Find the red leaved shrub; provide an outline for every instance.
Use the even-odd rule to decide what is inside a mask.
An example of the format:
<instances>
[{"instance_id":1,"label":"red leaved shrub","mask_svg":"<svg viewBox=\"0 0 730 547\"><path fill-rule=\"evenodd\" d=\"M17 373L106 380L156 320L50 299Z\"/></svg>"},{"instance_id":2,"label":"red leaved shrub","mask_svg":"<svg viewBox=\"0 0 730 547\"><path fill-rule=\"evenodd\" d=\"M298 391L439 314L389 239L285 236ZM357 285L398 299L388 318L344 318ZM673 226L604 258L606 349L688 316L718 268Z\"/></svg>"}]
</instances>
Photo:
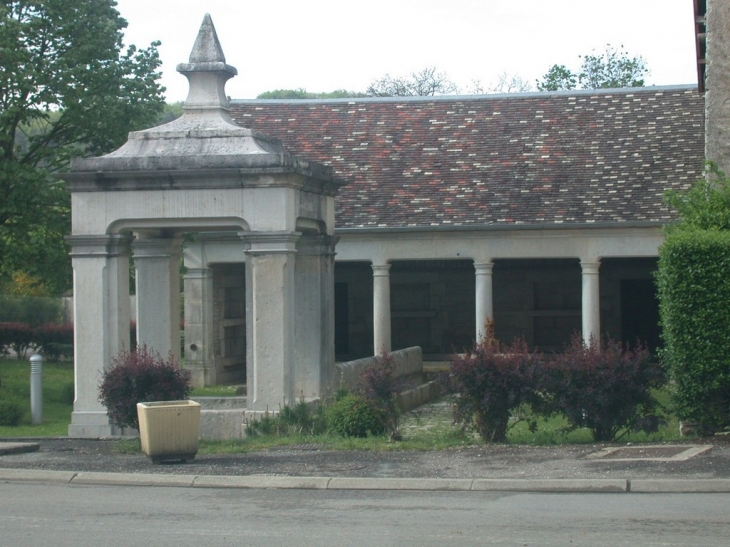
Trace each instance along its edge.
<instances>
[{"instance_id":1,"label":"red leaved shrub","mask_svg":"<svg viewBox=\"0 0 730 547\"><path fill-rule=\"evenodd\" d=\"M182 369L171 355L166 361L156 352L143 345L130 352L123 351L113 359L111 368L103 373L99 389L99 400L107 409L107 413L112 423L120 427L132 427L139 430L136 404L142 402L178 400L186 399L192 389L189 371Z\"/></svg>"},{"instance_id":2,"label":"red leaved shrub","mask_svg":"<svg viewBox=\"0 0 730 547\"><path fill-rule=\"evenodd\" d=\"M575 335L563 352L554 356L545 367L541 381L543 398L537 409L544 414L561 413L565 415L572 429L583 427L589 428L595 441L614 441L621 431L657 431L661 419L655 414L658 404L651 391L664 384L665 376L660 364L653 358L645 346L640 345L634 349L609 339L601 344L593 338L587 346L579 335Z\"/></svg>"}]
</instances>

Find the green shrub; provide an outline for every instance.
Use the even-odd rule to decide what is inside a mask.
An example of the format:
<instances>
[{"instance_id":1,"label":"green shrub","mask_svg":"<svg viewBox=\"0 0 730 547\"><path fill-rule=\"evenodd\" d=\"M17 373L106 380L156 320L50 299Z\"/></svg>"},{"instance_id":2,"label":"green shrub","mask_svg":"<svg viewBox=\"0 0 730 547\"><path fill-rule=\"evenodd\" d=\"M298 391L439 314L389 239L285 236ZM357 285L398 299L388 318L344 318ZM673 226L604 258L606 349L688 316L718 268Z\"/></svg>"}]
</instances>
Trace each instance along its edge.
<instances>
[{"instance_id":1,"label":"green shrub","mask_svg":"<svg viewBox=\"0 0 730 547\"><path fill-rule=\"evenodd\" d=\"M9 426L14 427L18 425L22 419L23 413L19 404L15 402L7 401L0 401L0 426Z\"/></svg>"},{"instance_id":2,"label":"green shrub","mask_svg":"<svg viewBox=\"0 0 730 547\"><path fill-rule=\"evenodd\" d=\"M384 350L376 359L375 363L364 370L360 376L361 394L373 404L384 412L386 416L386 427L392 440L402 440L398 425L400 412L397 403L398 386L394 374L397 367L392 354Z\"/></svg>"},{"instance_id":3,"label":"green shrub","mask_svg":"<svg viewBox=\"0 0 730 547\"><path fill-rule=\"evenodd\" d=\"M353 394L349 394L335 401L327 410L327 424L329 432L347 437L366 437L370 435L381 435L385 431L388 414L363 396Z\"/></svg>"},{"instance_id":4,"label":"green shrub","mask_svg":"<svg viewBox=\"0 0 730 547\"><path fill-rule=\"evenodd\" d=\"M189 371L181 369L171 356L166 361L157 353L143 346L131 352L123 352L113 359L111 368L103 373L99 389L99 400L107 409L107 413L112 423L120 427L131 427L139 429L136 404L142 402L178 400L186 399L192 389Z\"/></svg>"},{"instance_id":5,"label":"green shrub","mask_svg":"<svg viewBox=\"0 0 730 547\"><path fill-rule=\"evenodd\" d=\"M33 345L34 339L34 332L32 327L26 323L12 322L14 323L0 323L0 345L4 348L11 348L16 354L18 359L25 358L26 351Z\"/></svg>"},{"instance_id":6,"label":"green shrub","mask_svg":"<svg viewBox=\"0 0 730 547\"><path fill-rule=\"evenodd\" d=\"M60 298L49 297L8 295L0 295L0 322L25 323L31 326L37 326L46 323L56 323L61 319L62 311L62 303Z\"/></svg>"},{"instance_id":7,"label":"green shrub","mask_svg":"<svg viewBox=\"0 0 730 547\"><path fill-rule=\"evenodd\" d=\"M661 248L657 278L659 292L663 345L661 357L671 380L673 408L680 419L700 422L706 429L716 429L730 422L730 274L730 232L714 230L674 229L669 232Z\"/></svg>"},{"instance_id":8,"label":"green shrub","mask_svg":"<svg viewBox=\"0 0 730 547\"><path fill-rule=\"evenodd\" d=\"M62 357L66 357L73 356L73 350L74 332L72 323L60 324L46 323L33 328L33 342L48 361L53 362L57 362Z\"/></svg>"},{"instance_id":9,"label":"green shrub","mask_svg":"<svg viewBox=\"0 0 730 547\"><path fill-rule=\"evenodd\" d=\"M73 382L66 382L61 388L60 398L59 399L61 403L69 405L73 405L75 398L75 386Z\"/></svg>"}]
</instances>

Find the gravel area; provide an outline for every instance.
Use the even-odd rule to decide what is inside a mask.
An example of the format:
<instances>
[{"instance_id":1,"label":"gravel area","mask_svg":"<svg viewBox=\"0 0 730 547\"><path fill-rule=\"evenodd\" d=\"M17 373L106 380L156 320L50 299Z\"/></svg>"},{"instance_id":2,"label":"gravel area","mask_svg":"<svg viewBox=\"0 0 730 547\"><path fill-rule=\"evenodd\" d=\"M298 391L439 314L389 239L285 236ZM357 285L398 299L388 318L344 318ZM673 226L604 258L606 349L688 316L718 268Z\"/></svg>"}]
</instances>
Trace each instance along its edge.
<instances>
[{"instance_id":1,"label":"gravel area","mask_svg":"<svg viewBox=\"0 0 730 547\"><path fill-rule=\"evenodd\" d=\"M392 478L469 478L569 479L574 478L636 479L643 478L699 479L730 478L730 436L717 436L711 438L652 445L618 443L553 446L534 446L494 444L434 451L393 450L389 451L331 450L313 444L279 447L244 454L198 455L187 464L169 463L154 465L142 453L126 454L120 452L118 439L37 438L32 441L40 445L40 450L25 453L0 455L0 468L16 468L49 470L210 475L321 476ZM414 410L402 419L402 429L405 437L424 429L450 427L451 413L449 402L443 400ZM697 445L709 448L684 460L680 459L686 451Z\"/></svg>"},{"instance_id":2,"label":"gravel area","mask_svg":"<svg viewBox=\"0 0 730 547\"><path fill-rule=\"evenodd\" d=\"M725 437L704 440L692 444L712 445L710 449L685 461L616 460L611 458L590 459L586 457L607 447L624 445L577 445L553 447L541 447L510 445L493 445L435 451L342 451L324 450L312 444L289 447L279 447L257 452L231 455L200 455L186 464L152 464L143 454L119 454L116 439L101 440L51 438L34 440L40 444L39 451L0 456L0 467L53 470L211 475L323 476L421 478L512 478L535 479L596 478L692 478L697 479L730 478L730 444ZM664 447L677 447L678 442ZM676 454L677 449L666 452Z\"/></svg>"}]
</instances>

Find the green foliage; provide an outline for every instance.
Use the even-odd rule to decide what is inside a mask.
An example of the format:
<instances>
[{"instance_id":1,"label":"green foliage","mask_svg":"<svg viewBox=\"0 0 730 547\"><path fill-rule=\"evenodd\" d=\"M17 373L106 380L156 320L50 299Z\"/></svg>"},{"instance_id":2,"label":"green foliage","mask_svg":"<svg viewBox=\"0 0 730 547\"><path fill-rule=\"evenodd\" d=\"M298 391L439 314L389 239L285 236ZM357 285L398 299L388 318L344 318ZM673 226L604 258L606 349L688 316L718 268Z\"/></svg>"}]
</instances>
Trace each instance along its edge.
<instances>
[{"instance_id":1,"label":"green foliage","mask_svg":"<svg viewBox=\"0 0 730 547\"><path fill-rule=\"evenodd\" d=\"M36 326L41 324L58 322L61 318L62 307L60 299L43 297L7 295L0 295L0 322L10 322L25 323L31 326Z\"/></svg>"},{"instance_id":2,"label":"green foliage","mask_svg":"<svg viewBox=\"0 0 730 547\"><path fill-rule=\"evenodd\" d=\"M730 232L717 230L699 230L692 227L694 221L690 220L684 228L669 230L665 241L661 248L657 276L660 304L660 314L664 346L660 355L672 381L674 409L681 419L697 421L710 428L730 423L730 368L728 361L730 350ZM724 215L706 215L697 210L697 218L716 218Z\"/></svg>"},{"instance_id":3,"label":"green foliage","mask_svg":"<svg viewBox=\"0 0 730 547\"><path fill-rule=\"evenodd\" d=\"M669 231L677 229L724 230L730 230L730 178L714 164L708 163L706 167L706 176L695 182L689 191L685 192L670 191L665 194L665 201L679 213L680 221L669 229Z\"/></svg>"},{"instance_id":4,"label":"green foliage","mask_svg":"<svg viewBox=\"0 0 730 547\"><path fill-rule=\"evenodd\" d=\"M321 404L308 402L302 399L293 405L284 405L277 414L266 412L261 416L247 422L247 434L251 436L274 436L278 437L293 436L307 436L320 435L326 432L327 426L325 412L325 407Z\"/></svg>"},{"instance_id":5,"label":"green foliage","mask_svg":"<svg viewBox=\"0 0 730 547\"><path fill-rule=\"evenodd\" d=\"M0 426L16 427L20 423L23 413L19 404L11 401L0 401Z\"/></svg>"},{"instance_id":6,"label":"green foliage","mask_svg":"<svg viewBox=\"0 0 730 547\"><path fill-rule=\"evenodd\" d=\"M154 123L155 127L156 126L168 123L173 121L178 118L182 116L184 111L183 109L184 103L181 101L171 103L166 103L164 106L162 111Z\"/></svg>"},{"instance_id":7,"label":"green foliage","mask_svg":"<svg viewBox=\"0 0 730 547\"><path fill-rule=\"evenodd\" d=\"M386 417L386 428L392 440L402 440L398 425L400 411L397 404L398 388L394 374L396 369L396 364L392 354L384 350L376 359L376 363L363 371L360 377L361 391L363 396L383 412Z\"/></svg>"},{"instance_id":8,"label":"green foliage","mask_svg":"<svg viewBox=\"0 0 730 547\"><path fill-rule=\"evenodd\" d=\"M157 353L143 346L131 352L123 351L112 360L112 367L104 372L99 387L99 400L107 409L107 413L112 423L120 427L132 427L139 430L139 425L136 404L142 402L180 400L187 398L191 390L190 372L182 369L171 357L164 359Z\"/></svg>"},{"instance_id":9,"label":"green foliage","mask_svg":"<svg viewBox=\"0 0 730 547\"><path fill-rule=\"evenodd\" d=\"M370 435L380 435L384 433L386 427L387 415L383 410L379 408L371 401L362 396L354 394L349 394L334 402L327 410L327 426L330 433L347 437L366 437Z\"/></svg>"},{"instance_id":10,"label":"green foliage","mask_svg":"<svg viewBox=\"0 0 730 547\"><path fill-rule=\"evenodd\" d=\"M579 72L573 72L564 65L553 65L543 77L543 79L536 82L538 91L553 91L574 89L578 86L582 89L619 88L630 87L643 87L645 83L644 78L649 72L644 59L640 56L630 57L621 45L617 50L608 43L603 54L591 54L578 57L582 60Z\"/></svg>"},{"instance_id":11,"label":"green foliage","mask_svg":"<svg viewBox=\"0 0 730 547\"><path fill-rule=\"evenodd\" d=\"M68 363L43 363L43 392L44 396L43 413L43 423L32 425L30 421L30 383L29 364L27 360L16 360L0 359L0 401L14 401L18 403L23 413L20 423L16 427L0 426L0 437L22 437L63 436L67 435L72 410L74 367Z\"/></svg>"},{"instance_id":12,"label":"green foliage","mask_svg":"<svg viewBox=\"0 0 730 547\"><path fill-rule=\"evenodd\" d=\"M58 294L70 288L71 272L68 250L63 238L70 230L70 198L62 182L52 175L67 168L71 158L83 155L97 155L110 151L123 143L129 131L152 126L163 106L162 88L156 83L160 61L155 43L145 50L130 46L123 52L123 30L127 23L118 13L113 0L10 0L0 5L0 209L0 276L8 280L14 272L24 271L44 281L51 293Z\"/></svg>"},{"instance_id":13,"label":"green foliage","mask_svg":"<svg viewBox=\"0 0 730 547\"><path fill-rule=\"evenodd\" d=\"M340 89L329 92L313 93L315 92L308 92L302 87L297 89L278 89L261 93L255 98L261 99L297 100L308 99L327 99L350 98L358 98L367 97L368 95L361 92L349 91L344 89Z\"/></svg>"},{"instance_id":14,"label":"green foliage","mask_svg":"<svg viewBox=\"0 0 730 547\"><path fill-rule=\"evenodd\" d=\"M578 76L572 72L564 65L556 65L552 66L544 76L542 81L536 80L536 86L538 91L544 92L566 90L571 90L577 88Z\"/></svg>"}]
</instances>

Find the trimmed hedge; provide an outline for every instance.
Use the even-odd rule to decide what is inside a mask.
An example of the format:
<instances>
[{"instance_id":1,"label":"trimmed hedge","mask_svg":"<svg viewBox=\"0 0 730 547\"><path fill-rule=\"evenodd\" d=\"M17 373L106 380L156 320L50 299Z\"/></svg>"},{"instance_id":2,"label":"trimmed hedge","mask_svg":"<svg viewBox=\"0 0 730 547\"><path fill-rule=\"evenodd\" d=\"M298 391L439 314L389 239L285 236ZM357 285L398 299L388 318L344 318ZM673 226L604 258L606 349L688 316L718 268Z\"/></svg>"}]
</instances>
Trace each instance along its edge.
<instances>
[{"instance_id":1,"label":"trimmed hedge","mask_svg":"<svg viewBox=\"0 0 730 547\"><path fill-rule=\"evenodd\" d=\"M680 229L682 230L671 230L661 248L657 278L660 302L660 314L664 344L661 355L672 382L674 410L681 419L700 422L706 428L714 429L730 422L730 231Z\"/></svg>"}]
</instances>

